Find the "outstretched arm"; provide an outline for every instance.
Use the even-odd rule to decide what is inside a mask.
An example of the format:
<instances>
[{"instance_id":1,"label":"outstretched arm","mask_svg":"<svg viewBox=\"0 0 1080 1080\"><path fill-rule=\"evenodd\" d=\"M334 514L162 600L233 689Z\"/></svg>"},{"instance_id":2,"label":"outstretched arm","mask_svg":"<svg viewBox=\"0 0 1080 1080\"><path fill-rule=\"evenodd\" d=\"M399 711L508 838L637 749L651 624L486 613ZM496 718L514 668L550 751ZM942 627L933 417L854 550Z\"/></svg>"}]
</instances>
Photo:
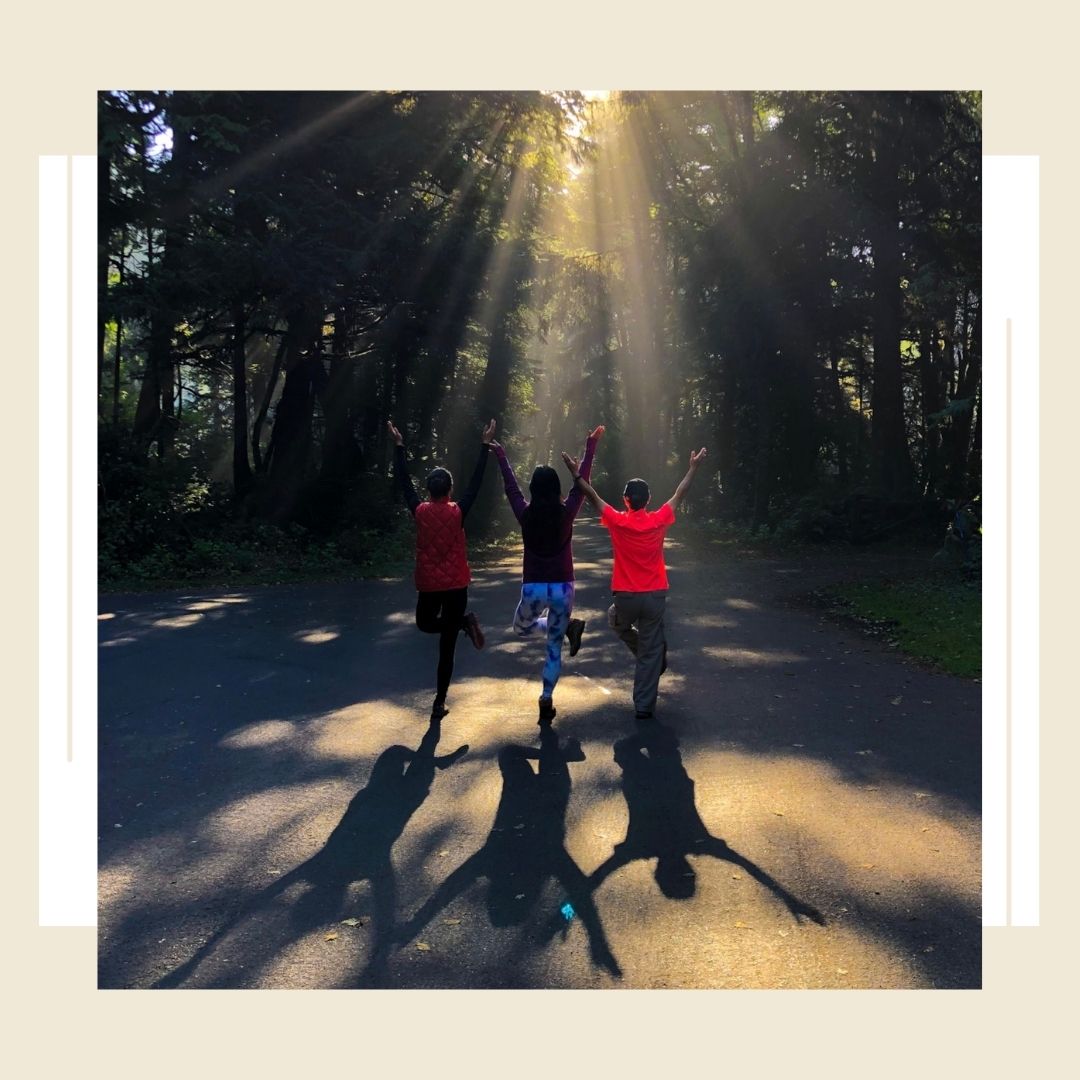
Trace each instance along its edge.
<instances>
[{"instance_id":1,"label":"outstretched arm","mask_svg":"<svg viewBox=\"0 0 1080 1080\"><path fill-rule=\"evenodd\" d=\"M593 887L577 865L563 848L556 856L554 870L557 877L563 886L570 900L573 912L579 915L586 930L592 959L596 965L605 968L614 978L621 978L622 972L606 938L601 920L592 897Z\"/></svg>"},{"instance_id":2,"label":"outstretched arm","mask_svg":"<svg viewBox=\"0 0 1080 1080\"><path fill-rule=\"evenodd\" d=\"M562 451L561 456L576 485L583 493L585 497L601 515L607 505L587 480L581 474L579 460Z\"/></svg>"},{"instance_id":3,"label":"outstretched arm","mask_svg":"<svg viewBox=\"0 0 1080 1080\"><path fill-rule=\"evenodd\" d=\"M473 504L479 492L482 481L491 444L494 440L495 422L493 418L485 428L482 437L480 455L466 491L458 501L462 516L462 522Z\"/></svg>"},{"instance_id":4,"label":"outstretched arm","mask_svg":"<svg viewBox=\"0 0 1080 1080\"><path fill-rule=\"evenodd\" d=\"M772 892L787 908L797 923L804 917L820 925L825 925L825 919L818 910L798 899L767 873L750 860L732 849L721 839L710 836L703 852L741 867L752 877Z\"/></svg>"},{"instance_id":5,"label":"outstretched arm","mask_svg":"<svg viewBox=\"0 0 1080 1080\"><path fill-rule=\"evenodd\" d=\"M464 744L451 753L435 757L434 762L435 766L441 770L449 767L467 753L468 749L468 744Z\"/></svg>"},{"instance_id":6,"label":"outstretched arm","mask_svg":"<svg viewBox=\"0 0 1080 1080\"><path fill-rule=\"evenodd\" d=\"M420 499L416 491L411 477L407 468L403 438L402 434L389 419L387 423L388 430L395 443L394 464L394 472L396 480L411 514L415 515Z\"/></svg>"},{"instance_id":7,"label":"outstretched arm","mask_svg":"<svg viewBox=\"0 0 1080 1080\"><path fill-rule=\"evenodd\" d=\"M518 522L521 523L527 504L516 479L515 473L503 447L498 441L492 439L491 446L496 456L503 479L505 494Z\"/></svg>"},{"instance_id":8,"label":"outstretched arm","mask_svg":"<svg viewBox=\"0 0 1080 1080\"><path fill-rule=\"evenodd\" d=\"M412 918L398 926L394 932L394 938L400 948L422 931L427 924L441 911L482 876L488 874L488 855L486 845L470 856L448 876Z\"/></svg>"},{"instance_id":9,"label":"outstretched arm","mask_svg":"<svg viewBox=\"0 0 1080 1080\"><path fill-rule=\"evenodd\" d=\"M673 511L677 508L690 486L699 465L706 458L706 448L702 447L697 453L691 452L689 469L671 498L667 501Z\"/></svg>"},{"instance_id":10,"label":"outstretched arm","mask_svg":"<svg viewBox=\"0 0 1080 1080\"><path fill-rule=\"evenodd\" d=\"M600 425L587 435L585 451L580 464L580 475L587 483L590 479L593 462L597 445L606 428ZM566 508L571 520L576 516L585 497L585 491L576 484L565 501Z\"/></svg>"}]
</instances>

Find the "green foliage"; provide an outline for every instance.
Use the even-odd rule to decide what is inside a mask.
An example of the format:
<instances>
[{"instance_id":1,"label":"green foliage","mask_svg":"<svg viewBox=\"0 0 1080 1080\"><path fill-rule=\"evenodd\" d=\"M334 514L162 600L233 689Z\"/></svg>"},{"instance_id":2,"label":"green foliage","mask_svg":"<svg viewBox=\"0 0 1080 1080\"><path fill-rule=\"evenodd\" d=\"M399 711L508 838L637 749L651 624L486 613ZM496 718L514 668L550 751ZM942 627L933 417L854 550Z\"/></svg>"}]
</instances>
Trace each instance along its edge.
<instances>
[{"instance_id":1,"label":"green foliage","mask_svg":"<svg viewBox=\"0 0 1080 1080\"><path fill-rule=\"evenodd\" d=\"M99 96L99 148L107 177L102 189L102 576L109 582L214 574L373 572L397 559L400 511L394 508L384 421L391 415L406 434L412 461L468 470L478 424L495 414L518 462L552 461L597 422L607 426L596 478L611 485L644 474L658 491L679 481L689 449L708 444L710 477L699 481L687 508L756 543L869 542L940 525L936 502L977 488L979 471L980 96L971 93L635 92L589 106L576 92L458 92L312 93L148 91ZM876 269L890 234L901 237L891 279L882 283ZM876 336L890 303L898 304L895 355ZM898 418L875 401L893 363ZM477 528L497 528L490 482L477 509ZM881 475L889 422L891 453L912 465Z\"/></svg>"},{"instance_id":2,"label":"green foliage","mask_svg":"<svg viewBox=\"0 0 1080 1080\"><path fill-rule=\"evenodd\" d=\"M953 575L929 575L918 581L849 584L837 589L837 594L857 617L869 622L905 652L953 674L973 678L981 674L981 594L977 585L959 580Z\"/></svg>"}]
</instances>

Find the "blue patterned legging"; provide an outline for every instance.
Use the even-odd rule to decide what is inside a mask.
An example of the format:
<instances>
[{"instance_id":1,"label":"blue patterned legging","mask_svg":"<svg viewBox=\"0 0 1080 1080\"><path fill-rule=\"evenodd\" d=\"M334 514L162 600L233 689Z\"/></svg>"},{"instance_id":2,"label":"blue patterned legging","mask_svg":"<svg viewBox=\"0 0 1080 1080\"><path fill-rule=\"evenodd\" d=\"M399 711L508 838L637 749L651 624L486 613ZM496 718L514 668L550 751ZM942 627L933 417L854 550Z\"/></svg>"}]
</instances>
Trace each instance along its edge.
<instances>
[{"instance_id":1,"label":"blue patterned legging","mask_svg":"<svg viewBox=\"0 0 1080 1080\"><path fill-rule=\"evenodd\" d=\"M535 629L547 632L547 656L542 675L544 698L551 698L560 675L563 639L569 623L573 606L574 582L556 583L526 583L522 585L521 598L514 615L513 628L518 635L527 635Z\"/></svg>"}]
</instances>

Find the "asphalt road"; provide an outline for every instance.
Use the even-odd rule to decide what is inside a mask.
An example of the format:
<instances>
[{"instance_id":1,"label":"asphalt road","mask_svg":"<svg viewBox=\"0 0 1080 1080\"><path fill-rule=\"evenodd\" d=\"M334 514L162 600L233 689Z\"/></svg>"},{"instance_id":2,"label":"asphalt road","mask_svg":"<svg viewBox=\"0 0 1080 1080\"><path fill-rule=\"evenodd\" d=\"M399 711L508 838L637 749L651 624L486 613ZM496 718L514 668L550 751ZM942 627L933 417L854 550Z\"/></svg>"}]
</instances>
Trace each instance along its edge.
<instances>
[{"instance_id":1,"label":"asphalt road","mask_svg":"<svg viewBox=\"0 0 1080 1080\"><path fill-rule=\"evenodd\" d=\"M430 727L436 642L413 627L415 593L409 580L102 597L100 609L99 984L104 987L732 988L976 987L980 985L980 687L924 668L789 599L853 564L702 554L669 539L668 672L662 679L657 723L644 728L633 719L631 657L605 625L610 565L606 533L590 520L577 529L577 614L590 620L581 653L564 663L554 735L542 741L535 720L543 646L509 631L521 565L514 558L475 570L470 600L488 634L481 653L462 637L448 717Z\"/></svg>"}]
</instances>

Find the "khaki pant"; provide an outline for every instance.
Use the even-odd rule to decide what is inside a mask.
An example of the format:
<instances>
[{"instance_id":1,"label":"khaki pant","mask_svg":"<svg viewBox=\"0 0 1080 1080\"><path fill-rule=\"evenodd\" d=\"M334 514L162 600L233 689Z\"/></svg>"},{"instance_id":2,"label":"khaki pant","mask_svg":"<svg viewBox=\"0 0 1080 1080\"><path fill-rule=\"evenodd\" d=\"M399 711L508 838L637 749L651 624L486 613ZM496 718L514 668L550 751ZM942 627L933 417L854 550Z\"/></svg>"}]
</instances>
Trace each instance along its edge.
<instances>
[{"instance_id":1,"label":"khaki pant","mask_svg":"<svg viewBox=\"0 0 1080 1080\"><path fill-rule=\"evenodd\" d=\"M654 713L666 643L663 621L667 592L659 590L648 592L615 592L614 601L608 611L609 625L624 642L636 658L633 698L636 713Z\"/></svg>"}]
</instances>

